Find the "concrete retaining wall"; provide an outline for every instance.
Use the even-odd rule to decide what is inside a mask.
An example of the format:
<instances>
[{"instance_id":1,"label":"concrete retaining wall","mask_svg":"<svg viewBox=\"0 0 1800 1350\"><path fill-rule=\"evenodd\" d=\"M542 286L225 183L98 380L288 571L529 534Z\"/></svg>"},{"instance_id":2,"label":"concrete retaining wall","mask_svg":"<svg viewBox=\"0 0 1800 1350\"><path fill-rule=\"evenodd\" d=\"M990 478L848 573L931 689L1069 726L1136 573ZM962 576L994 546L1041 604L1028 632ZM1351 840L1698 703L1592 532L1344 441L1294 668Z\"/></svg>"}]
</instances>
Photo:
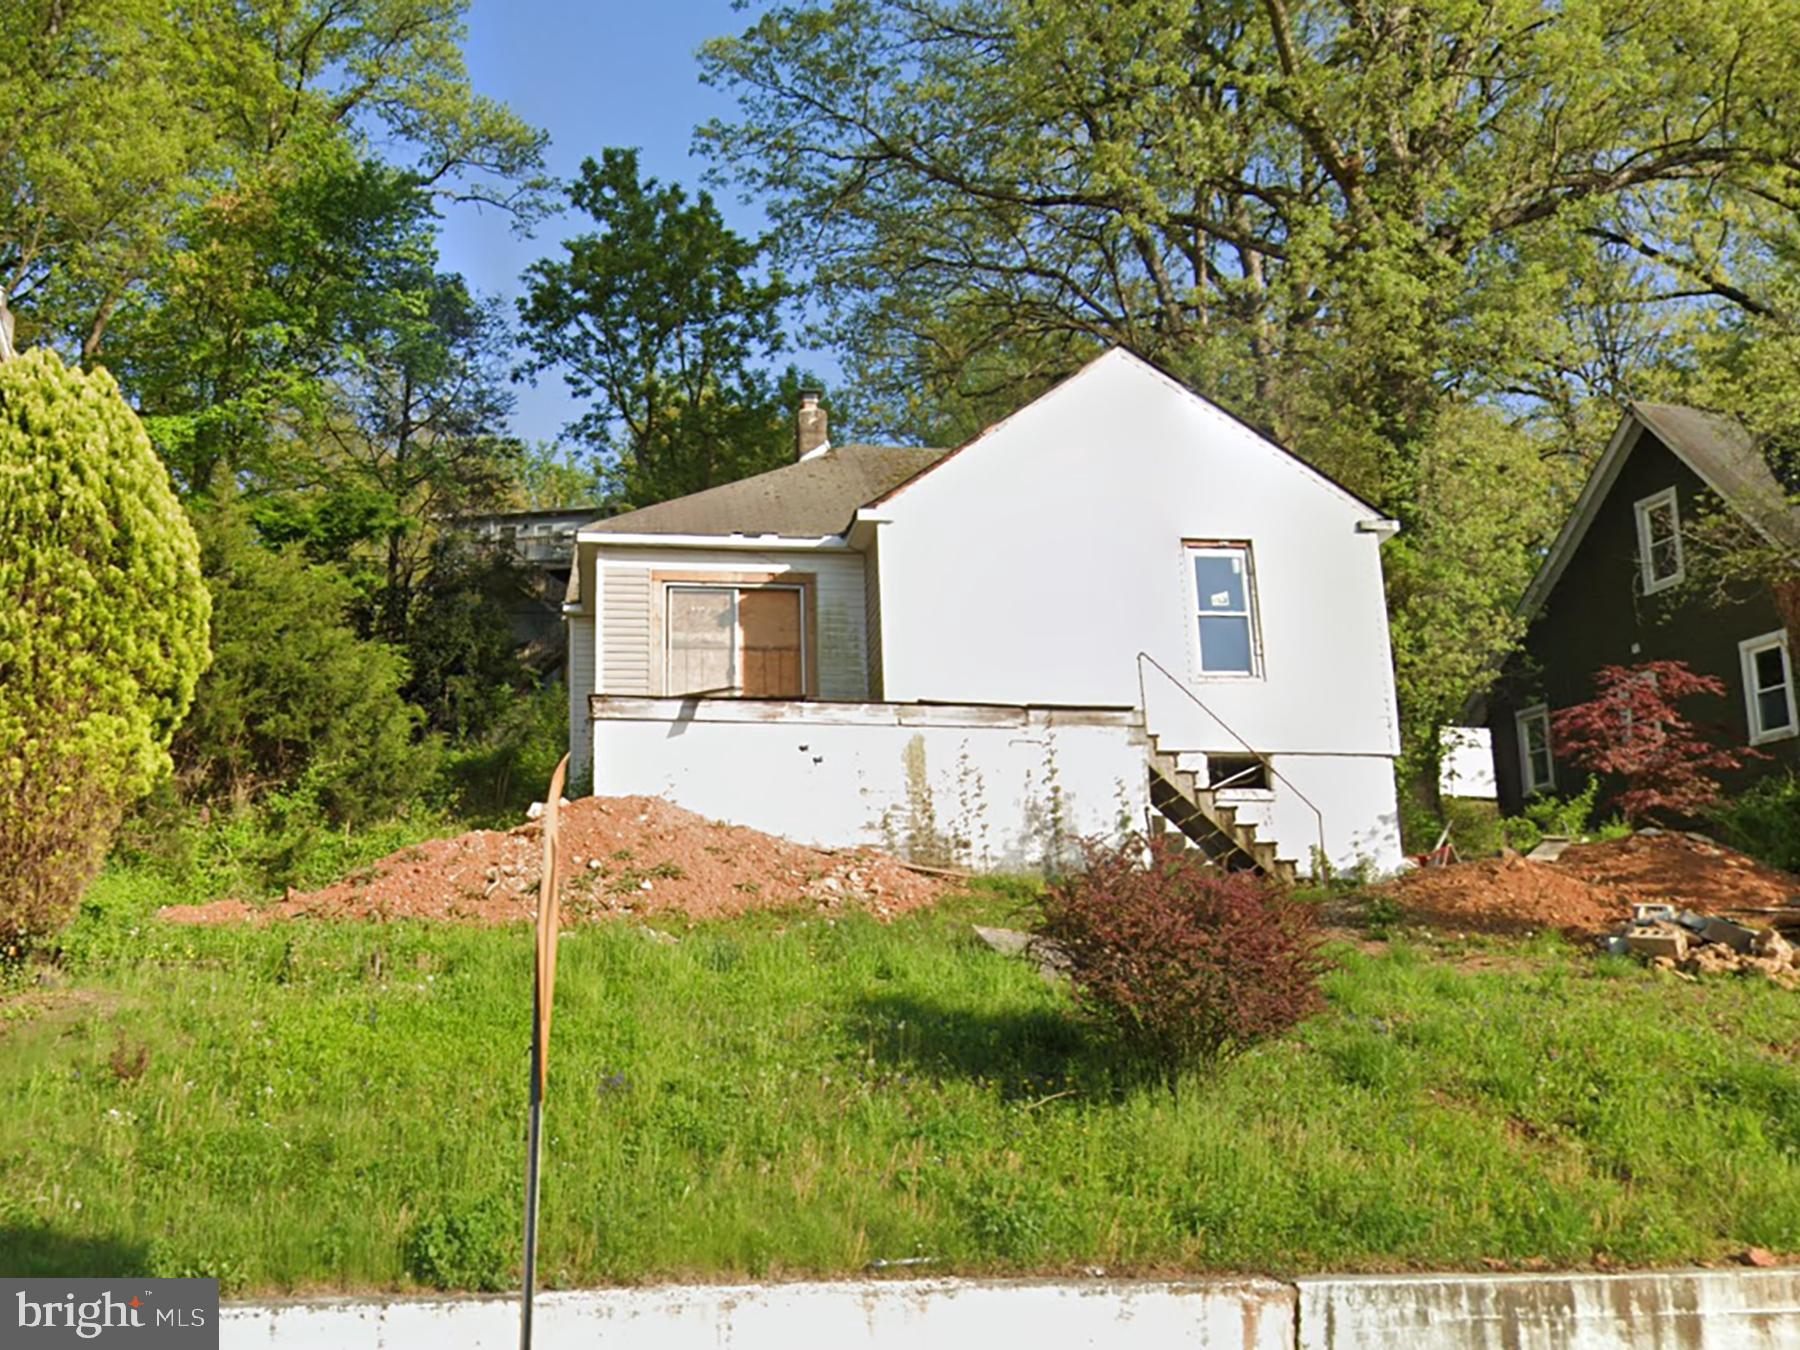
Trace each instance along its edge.
<instances>
[{"instance_id":1,"label":"concrete retaining wall","mask_svg":"<svg viewBox=\"0 0 1800 1350\"><path fill-rule=\"evenodd\" d=\"M544 1295L534 1316L534 1345L541 1350L954 1350L960 1347L1114 1347L1126 1341L1140 1350L1289 1350L1295 1340L1293 1290L1274 1281L1250 1280L1188 1284L912 1281L666 1288ZM232 1307L223 1313L221 1347L266 1350L396 1350L424 1346L457 1347L461 1350L512 1350L519 1342L517 1300L468 1299L451 1301L344 1302Z\"/></svg>"},{"instance_id":2,"label":"concrete retaining wall","mask_svg":"<svg viewBox=\"0 0 1800 1350\"><path fill-rule=\"evenodd\" d=\"M1800 1345L1800 1267L1769 1270L1652 1272L1611 1275L1457 1275L1139 1282L862 1281L781 1285L669 1287L545 1294L538 1301L535 1343L540 1350L973 1350L1131 1346L1133 1350L1439 1350L1751 1350ZM376 1301L340 1300L229 1306L223 1312L221 1345L229 1350L385 1350L432 1345L491 1350L518 1345L518 1307L513 1298Z\"/></svg>"},{"instance_id":3,"label":"concrete retaining wall","mask_svg":"<svg viewBox=\"0 0 1800 1350\"><path fill-rule=\"evenodd\" d=\"M703 815L824 847L872 845L921 864L1031 871L1072 853L1075 840L1145 828L1145 752L1140 720L1132 710L740 700L641 699L600 695L591 701L595 792L605 795L656 794Z\"/></svg>"}]
</instances>

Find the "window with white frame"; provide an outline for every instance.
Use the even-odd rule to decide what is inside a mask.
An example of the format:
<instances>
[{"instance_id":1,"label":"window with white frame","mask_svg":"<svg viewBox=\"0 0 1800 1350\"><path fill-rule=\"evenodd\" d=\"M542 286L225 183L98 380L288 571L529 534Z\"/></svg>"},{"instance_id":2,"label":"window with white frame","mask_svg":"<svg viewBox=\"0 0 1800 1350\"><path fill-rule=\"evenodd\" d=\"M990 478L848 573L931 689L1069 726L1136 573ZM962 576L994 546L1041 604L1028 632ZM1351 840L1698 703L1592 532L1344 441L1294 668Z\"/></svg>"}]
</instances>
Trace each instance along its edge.
<instances>
[{"instance_id":1,"label":"window with white frame","mask_svg":"<svg viewBox=\"0 0 1800 1350\"><path fill-rule=\"evenodd\" d=\"M1518 711L1515 715L1516 732L1521 766L1521 780L1524 793L1528 795L1554 788L1554 760L1551 746L1549 714L1545 704Z\"/></svg>"},{"instance_id":2,"label":"window with white frame","mask_svg":"<svg viewBox=\"0 0 1800 1350\"><path fill-rule=\"evenodd\" d=\"M1648 595L1680 583L1684 576L1684 569L1679 509L1676 488L1671 487L1634 503L1636 520L1643 593Z\"/></svg>"},{"instance_id":3,"label":"window with white frame","mask_svg":"<svg viewBox=\"0 0 1800 1350\"><path fill-rule=\"evenodd\" d=\"M751 698L797 699L807 696L804 592L801 586L769 585L745 586L670 583L666 589L665 694L732 695Z\"/></svg>"},{"instance_id":4,"label":"window with white frame","mask_svg":"<svg viewBox=\"0 0 1800 1350\"><path fill-rule=\"evenodd\" d=\"M1800 719L1797 715L1794 682L1785 629L1739 643L1751 745L1800 734Z\"/></svg>"},{"instance_id":5,"label":"window with white frame","mask_svg":"<svg viewBox=\"0 0 1800 1350\"><path fill-rule=\"evenodd\" d=\"M1195 589L1199 666L1202 674L1250 676L1257 673L1257 642L1254 589L1249 546L1242 544L1192 544L1187 547Z\"/></svg>"}]
</instances>

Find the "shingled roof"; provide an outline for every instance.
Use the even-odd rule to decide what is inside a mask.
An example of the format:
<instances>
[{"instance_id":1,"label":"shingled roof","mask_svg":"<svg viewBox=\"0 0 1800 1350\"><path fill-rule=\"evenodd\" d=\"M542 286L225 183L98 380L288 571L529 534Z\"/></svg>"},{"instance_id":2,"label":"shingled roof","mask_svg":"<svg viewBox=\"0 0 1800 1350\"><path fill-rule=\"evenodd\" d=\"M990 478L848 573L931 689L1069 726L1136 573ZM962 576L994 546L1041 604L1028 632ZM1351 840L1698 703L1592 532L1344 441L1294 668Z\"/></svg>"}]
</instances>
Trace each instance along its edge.
<instances>
[{"instance_id":1,"label":"shingled roof","mask_svg":"<svg viewBox=\"0 0 1800 1350\"><path fill-rule=\"evenodd\" d=\"M698 535L771 535L790 538L818 538L841 533L849 527L857 510L936 463L945 450L850 444L829 449L775 470L590 523L582 528L583 533Z\"/></svg>"},{"instance_id":2,"label":"shingled roof","mask_svg":"<svg viewBox=\"0 0 1800 1350\"><path fill-rule=\"evenodd\" d=\"M1686 406L1633 401L1630 406L1632 414L1715 491L1724 502L1776 542L1800 546L1800 517L1748 432L1737 420Z\"/></svg>"}]
</instances>

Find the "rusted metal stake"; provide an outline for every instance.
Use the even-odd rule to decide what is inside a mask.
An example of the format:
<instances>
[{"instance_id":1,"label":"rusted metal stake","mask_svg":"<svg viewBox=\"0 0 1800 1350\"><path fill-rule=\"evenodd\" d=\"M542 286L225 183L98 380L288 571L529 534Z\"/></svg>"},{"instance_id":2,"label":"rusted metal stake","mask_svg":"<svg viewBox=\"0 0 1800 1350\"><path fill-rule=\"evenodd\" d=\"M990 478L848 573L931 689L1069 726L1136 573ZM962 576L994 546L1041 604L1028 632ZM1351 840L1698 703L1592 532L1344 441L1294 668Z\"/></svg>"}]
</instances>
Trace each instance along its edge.
<instances>
[{"instance_id":1,"label":"rusted metal stake","mask_svg":"<svg viewBox=\"0 0 1800 1350\"><path fill-rule=\"evenodd\" d=\"M558 815L569 760L565 755L553 772L542 818L543 854L537 915L528 1123L520 1350L529 1350L532 1345L543 1103L545 1095L559 925L557 850Z\"/></svg>"}]
</instances>

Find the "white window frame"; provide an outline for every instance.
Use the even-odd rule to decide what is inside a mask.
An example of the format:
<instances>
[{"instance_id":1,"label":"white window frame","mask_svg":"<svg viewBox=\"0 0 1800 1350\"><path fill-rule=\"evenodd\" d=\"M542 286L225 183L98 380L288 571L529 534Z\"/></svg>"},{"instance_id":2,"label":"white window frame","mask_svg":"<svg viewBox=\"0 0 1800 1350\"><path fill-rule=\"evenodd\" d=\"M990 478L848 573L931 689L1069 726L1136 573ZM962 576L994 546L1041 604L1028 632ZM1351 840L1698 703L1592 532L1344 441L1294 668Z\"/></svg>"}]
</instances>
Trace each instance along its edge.
<instances>
[{"instance_id":1,"label":"white window frame","mask_svg":"<svg viewBox=\"0 0 1800 1350\"><path fill-rule=\"evenodd\" d=\"M662 688L669 689L669 665L674 638L669 612L672 597L676 591L729 591L732 597L733 639L731 653L731 694L713 697L744 697L741 655L742 626L737 614L742 595L747 592L776 590L796 592L799 611L799 642L801 701L808 698L810 672L807 655L807 617L806 588L803 584L778 582L749 584L729 581L671 581L664 584L661 602L663 610Z\"/></svg>"},{"instance_id":2,"label":"white window frame","mask_svg":"<svg viewBox=\"0 0 1800 1350\"><path fill-rule=\"evenodd\" d=\"M1555 759L1547 704L1541 703L1516 711L1515 716L1515 730L1521 773L1521 781L1524 797L1555 789ZM1544 744L1547 754L1547 778L1541 782L1535 781L1529 741L1526 730L1526 724L1540 720L1543 724Z\"/></svg>"},{"instance_id":3,"label":"white window frame","mask_svg":"<svg viewBox=\"0 0 1800 1350\"><path fill-rule=\"evenodd\" d=\"M1682 537L1682 527L1677 488L1671 486L1634 503L1643 594L1650 595L1678 585L1685 579L1685 561ZM1674 547L1675 569L1669 576L1659 579L1654 574L1650 513L1654 508L1667 504L1673 526L1672 542Z\"/></svg>"},{"instance_id":4,"label":"white window frame","mask_svg":"<svg viewBox=\"0 0 1800 1350\"><path fill-rule=\"evenodd\" d=\"M1750 745L1754 746L1800 735L1800 710L1797 706L1793 665L1786 630L1782 629L1742 641L1739 646ZM1785 680L1785 691L1788 720L1786 726L1770 730L1761 726L1760 691L1756 685L1755 656L1772 648L1780 652Z\"/></svg>"},{"instance_id":5,"label":"white window frame","mask_svg":"<svg viewBox=\"0 0 1800 1350\"><path fill-rule=\"evenodd\" d=\"M1188 624L1193 646L1195 678L1206 681L1235 681L1261 679L1265 670L1252 547L1248 541L1191 541L1184 541L1183 564L1190 603ZM1243 613L1248 625L1250 667L1249 671L1210 671L1205 669L1202 646L1200 619L1207 616L1237 616L1237 612L1203 607L1193 560L1202 556L1235 557L1241 559L1243 566L1245 608Z\"/></svg>"}]
</instances>

